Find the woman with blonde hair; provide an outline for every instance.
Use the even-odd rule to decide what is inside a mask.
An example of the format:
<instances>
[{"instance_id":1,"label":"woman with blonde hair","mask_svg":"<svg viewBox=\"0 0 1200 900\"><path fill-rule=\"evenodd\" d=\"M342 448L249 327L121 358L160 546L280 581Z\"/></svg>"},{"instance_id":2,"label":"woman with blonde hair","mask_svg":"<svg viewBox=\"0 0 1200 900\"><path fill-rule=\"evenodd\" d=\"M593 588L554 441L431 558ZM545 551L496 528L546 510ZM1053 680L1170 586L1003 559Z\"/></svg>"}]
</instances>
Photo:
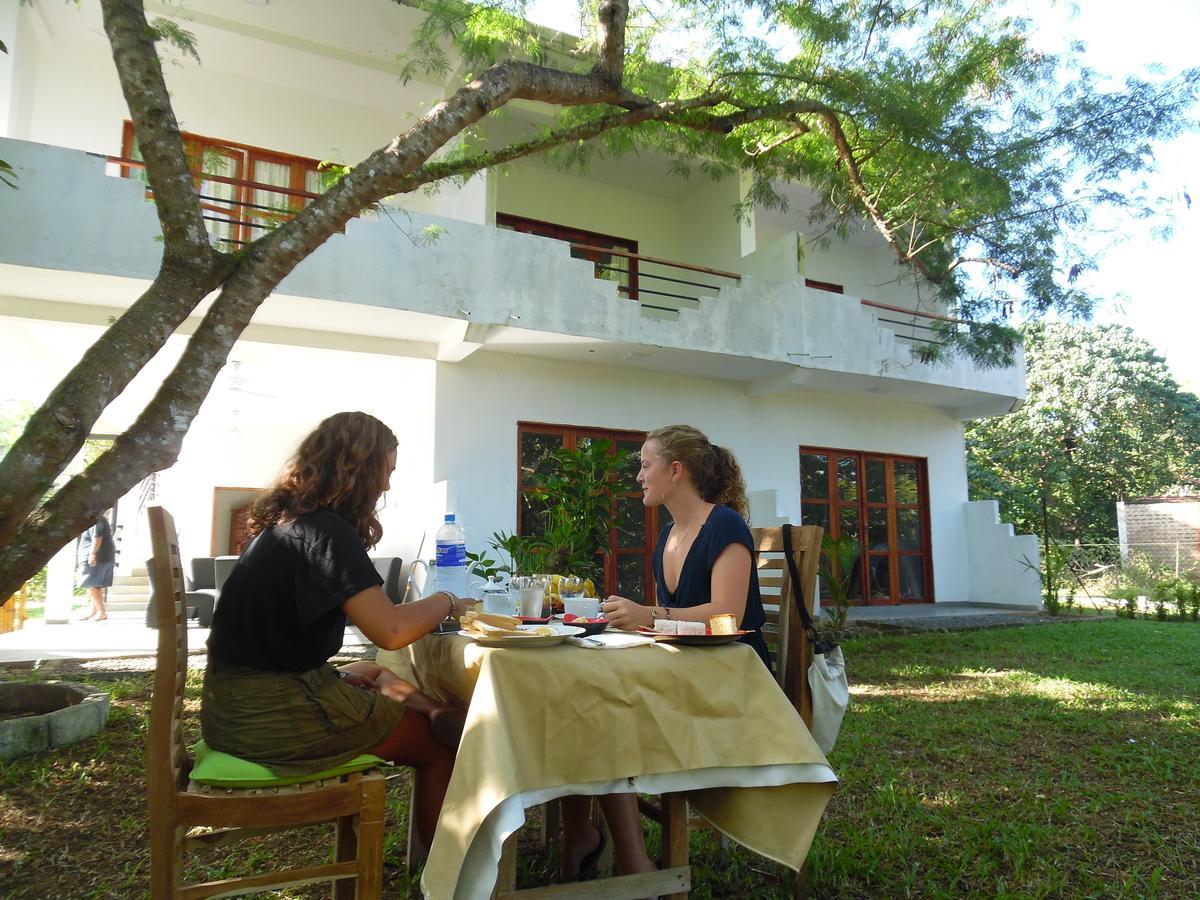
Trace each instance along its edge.
<instances>
[{"instance_id":1,"label":"woman with blonde hair","mask_svg":"<svg viewBox=\"0 0 1200 900\"><path fill-rule=\"evenodd\" d=\"M602 610L613 626L627 630L653 626L656 619L707 622L711 615L732 614L745 634L739 639L752 647L770 669L770 655L761 631L765 618L753 555L753 537L747 524L748 508L745 483L736 459L728 449L713 444L696 427L675 424L651 432L642 446L638 483L642 486L644 506L667 506L672 518L660 531L653 561L658 606L649 606L613 594L603 603ZM635 795L615 794L599 798L614 839L617 868L622 875L649 872L656 868L647 855ZM582 877L604 849L603 835L587 820L587 797L564 799L563 869L565 877Z\"/></svg>"},{"instance_id":2,"label":"woman with blonde hair","mask_svg":"<svg viewBox=\"0 0 1200 900\"><path fill-rule=\"evenodd\" d=\"M617 628L653 627L656 619L707 622L712 615L732 614L746 634L740 639L754 648L769 669L770 655L761 631L765 618L756 570L753 564L753 539L747 523L748 507L745 484L738 463L729 449L712 444L702 432L688 425L672 425L651 432L642 446L639 478L645 506L667 506L672 520L661 529L653 559L658 606L647 606L613 595L604 603L603 612Z\"/></svg>"},{"instance_id":3,"label":"woman with blonde hair","mask_svg":"<svg viewBox=\"0 0 1200 900\"><path fill-rule=\"evenodd\" d=\"M460 616L470 602L443 591L415 602L394 607L367 552L383 535L375 510L395 468L398 442L390 428L362 411L331 415L303 440L276 483L253 503L250 514L251 540L224 585L213 617L201 709L202 736L209 747L263 764L280 776L313 774L367 753L416 768L416 824L425 847L430 845L451 772L461 712L441 706L374 662L357 662L335 670L328 662L341 648L348 619L381 649L400 649L433 630L448 616Z\"/></svg>"}]
</instances>

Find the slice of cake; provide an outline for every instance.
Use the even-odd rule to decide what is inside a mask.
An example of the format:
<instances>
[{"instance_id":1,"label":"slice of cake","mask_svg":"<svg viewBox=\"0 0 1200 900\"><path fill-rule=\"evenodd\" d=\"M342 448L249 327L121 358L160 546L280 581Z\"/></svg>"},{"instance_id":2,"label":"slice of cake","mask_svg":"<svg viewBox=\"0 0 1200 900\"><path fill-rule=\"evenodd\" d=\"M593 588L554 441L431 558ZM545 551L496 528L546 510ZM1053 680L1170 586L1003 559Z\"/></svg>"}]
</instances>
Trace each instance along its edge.
<instances>
[{"instance_id":1,"label":"slice of cake","mask_svg":"<svg viewBox=\"0 0 1200 900\"><path fill-rule=\"evenodd\" d=\"M737 623L733 614L720 614L709 617L709 626L713 635L720 635L735 634L737 631Z\"/></svg>"},{"instance_id":2,"label":"slice of cake","mask_svg":"<svg viewBox=\"0 0 1200 900\"><path fill-rule=\"evenodd\" d=\"M683 635L702 635L706 634L706 626L704 622L681 621L676 622L678 626L678 634Z\"/></svg>"},{"instance_id":3,"label":"slice of cake","mask_svg":"<svg viewBox=\"0 0 1200 900\"><path fill-rule=\"evenodd\" d=\"M669 634L679 634L678 626L682 624L674 620L659 618L654 621L654 630L656 633Z\"/></svg>"}]
</instances>

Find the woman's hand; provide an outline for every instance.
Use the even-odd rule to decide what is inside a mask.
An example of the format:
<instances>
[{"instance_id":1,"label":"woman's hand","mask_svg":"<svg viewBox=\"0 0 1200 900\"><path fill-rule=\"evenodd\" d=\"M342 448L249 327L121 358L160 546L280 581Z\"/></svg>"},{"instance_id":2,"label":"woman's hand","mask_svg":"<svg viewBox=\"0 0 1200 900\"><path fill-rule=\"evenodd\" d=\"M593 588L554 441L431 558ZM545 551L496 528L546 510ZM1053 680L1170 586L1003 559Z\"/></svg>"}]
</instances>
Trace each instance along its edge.
<instances>
[{"instance_id":1,"label":"woman's hand","mask_svg":"<svg viewBox=\"0 0 1200 900\"><path fill-rule=\"evenodd\" d=\"M447 591L441 591L440 594L450 599L451 605L449 617L456 620L460 619L463 614L468 611L475 602L474 598L469 596L465 597L458 597Z\"/></svg>"},{"instance_id":2,"label":"woman's hand","mask_svg":"<svg viewBox=\"0 0 1200 900\"><path fill-rule=\"evenodd\" d=\"M609 621L612 626L620 630L633 631L640 627L650 627L652 623L650 609L629 599L614 595L610 595L601 605L601 612Z\"/></svg>"}]
</instances>

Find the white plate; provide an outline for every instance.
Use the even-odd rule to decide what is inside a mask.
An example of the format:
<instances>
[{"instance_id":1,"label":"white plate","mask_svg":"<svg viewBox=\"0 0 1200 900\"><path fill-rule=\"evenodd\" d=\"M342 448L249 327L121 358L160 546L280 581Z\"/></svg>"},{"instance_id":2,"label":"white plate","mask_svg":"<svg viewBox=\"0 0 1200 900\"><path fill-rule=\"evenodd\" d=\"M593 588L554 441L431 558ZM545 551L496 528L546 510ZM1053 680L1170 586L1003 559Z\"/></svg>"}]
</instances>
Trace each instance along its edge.
<instances>
[{"instance_id":1,"label":"white plate","mask_svg":"<svg viewBox=\"0 0 1200 900\"><path fill-rule=\"evenodd\" d=\"M461 629L458 633L473 640L482 646L491 647L539 647L550 646L561 643L569 637L584 633L584 628L552 622L547 625L520 625L517 630L526 634L522 635L506 634L500 633L486 636L482 636ZM536 632L542 628L553 628L555 633L548 635L541 635Z\"/></svg>"}]
</instances>

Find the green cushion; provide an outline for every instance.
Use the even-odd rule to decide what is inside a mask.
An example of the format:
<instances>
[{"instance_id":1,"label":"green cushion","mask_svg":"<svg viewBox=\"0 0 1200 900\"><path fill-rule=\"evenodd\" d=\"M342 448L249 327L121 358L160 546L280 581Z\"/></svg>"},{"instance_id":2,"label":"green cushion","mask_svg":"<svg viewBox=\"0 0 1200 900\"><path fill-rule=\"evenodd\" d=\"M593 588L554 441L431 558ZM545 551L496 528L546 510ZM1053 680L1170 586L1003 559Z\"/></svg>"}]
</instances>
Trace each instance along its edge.
<instances>
[{"instance_id":1,"label":"green cushion","mask_svg":"<svg viewBox=\"0 0 1200 900\"><path fill-rule=\"evenodd\" d=\"M385 763L383 759L370 754L363 754L340 765L317 773L283 777L277 776L266 766L209 748L201 739L192 748L195 758L195 764L190 774L192 781L216 787L235 788L275 787L311 782L364 770Z\"/></svg>"}]
</instances>

